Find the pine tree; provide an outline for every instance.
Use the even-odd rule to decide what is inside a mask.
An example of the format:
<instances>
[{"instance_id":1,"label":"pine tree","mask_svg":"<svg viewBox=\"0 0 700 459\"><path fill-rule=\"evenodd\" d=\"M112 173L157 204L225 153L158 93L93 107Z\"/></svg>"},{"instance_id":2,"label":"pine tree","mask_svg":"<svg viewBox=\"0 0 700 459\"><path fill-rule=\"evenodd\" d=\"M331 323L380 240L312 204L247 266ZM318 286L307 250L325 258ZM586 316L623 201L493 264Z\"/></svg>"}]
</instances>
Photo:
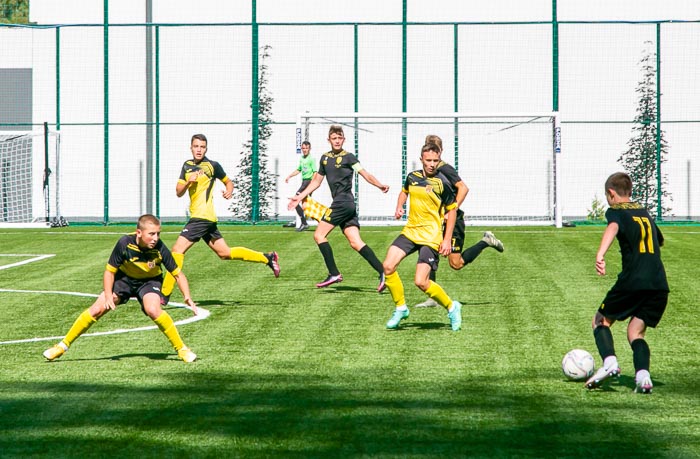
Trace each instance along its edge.
<instances>
[{"instance_id":1,"label":"pine tree","mask_svg":"<svg viewBox=\"0 0 700 459\"><path fill-rule=\"evenodd\" d=\"M272 133L272 106L274 99L269 92L267 74L268 67L266 63L270 56L269 51L271 47L267 45L260 48L259 89L259 120L258 143L259 192L258 205L259 212L258 220L267 220L272 218L277 176L269 170L267 153L269 140ZM232 198L232 203L229 207L235 220L251 221L253 216L252 195L252 155L253 145L251 128L251 139L243 144L243 149L240 153L240 160L238 166L238 174Z\"/></svg>"},{"instance_id":2,"label":"pine tree","mask_svg":"<svg viewBox=\"0 0 700 459\"><path fill-rule=\"evenodd\" d=\"M0 23L19 24L29 24L29 0L0 0Z\"/></svg>"},{"instance_id":3,"label":"pine tree","mask_svg":"<svg viewBox=\"0 0 700 459\"><path fill-rule=\"evenodd\" d=\"M668 146L664 138L664 131L659 131L660 143L659 155L657 159L657 121L658 117L656 75L656 53L651 42L647 41L645 49L639 63L642 75L636 90L639 98L632 132L633 136L628 142L628 148L617 160L630 176L633 182L632 199L645 206L653 217L661 217L670 213L671 209L666 203L672 200L671 194L667 191L668 179L661 166L667 161ZM659 184L661 188L661 203L659 203ZM662 215L656 216L660 205Z\"/></svg>"}]
</instances>

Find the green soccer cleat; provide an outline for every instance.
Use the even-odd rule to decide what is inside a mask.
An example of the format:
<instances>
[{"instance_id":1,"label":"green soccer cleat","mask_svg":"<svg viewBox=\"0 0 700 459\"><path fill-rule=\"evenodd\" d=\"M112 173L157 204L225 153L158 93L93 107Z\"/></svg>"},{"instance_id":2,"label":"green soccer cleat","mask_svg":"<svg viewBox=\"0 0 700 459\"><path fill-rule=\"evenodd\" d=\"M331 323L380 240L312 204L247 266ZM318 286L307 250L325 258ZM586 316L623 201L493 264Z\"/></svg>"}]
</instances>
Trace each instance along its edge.
<instances>
[{"instance_id":1,"label":"green soccer cleat","mask_svg":"<svg viewBox=\"0 0 700 459\"><path fill-rule=\"evenodd\" d=\"M456 301L452 301L453 308L452 312L448 312L448 319L449 317L451 327L453 331L459 331L461 328L462 319L461 312L461 304Z\"/></svg>"},{"instance_id":2,"label":"green soccer cleat","mask_svg":"<svg viewBox=\"0 0 700 459\"><path fill-rule=\"evenodd\" d=\"M395 310L388 322L386 324L386 329L396 329L401 321L402 320L408 317L410 313L408 309L404 310Z\"/></svg>"}]
</instances>

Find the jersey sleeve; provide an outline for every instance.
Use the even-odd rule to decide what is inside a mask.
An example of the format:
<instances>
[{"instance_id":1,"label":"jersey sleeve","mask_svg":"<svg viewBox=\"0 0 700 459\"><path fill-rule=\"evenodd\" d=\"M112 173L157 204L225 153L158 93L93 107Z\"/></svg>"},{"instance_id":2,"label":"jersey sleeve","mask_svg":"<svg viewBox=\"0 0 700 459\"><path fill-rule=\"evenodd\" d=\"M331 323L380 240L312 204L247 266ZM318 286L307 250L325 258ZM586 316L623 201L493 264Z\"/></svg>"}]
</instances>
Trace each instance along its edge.
<instances>
[{"instance_id":1,"label":"jersey sleeve","mask_svg":"<svg viewBox=\"0 0 700 459\"><path fill-rule=\"evenodd\" d=\"M325 176L326 174L325 167L323 163L324 159L325 157L326 159L326 155L324 153L319 160L318 170L317 171L320 175Z\"/></svg>"},{"instance_id":2,"label":"jersey sleeve","mask_svg":"<svg viewBox=\"0 0 700 459\"><path fill-rule=\"evenodd\" d=\"M125 260L126 248L128 244L129 236L122 236L119 240L115 245L105 268L109 272L116 273Z\"/></svg>"},{"instance_id":3,"label":"jersey sleeve","mask_svg":"<svg viewBox=\"0 0 700 459\"><path fill-rule=\"evenodd\" d=\"M442 180L444 185L444 189L441 197L441 201L446 210L449 211L457 207L456 196L450 183L448 178L443 174Z\"/></svg>"},{"instance_id":4,"label":"jersey sleeve","mask_svg":"<svg viewBox=\"0 0 700 459\"><path fill-rule=\"evenodd\" d=\"M178 180L178 183L185 184L187 180L186 181L187 166L187 162L184 162L182 166Z\"/></svg>"},{"instance_id":5,"label":"jersey sleeve","mask_svg":"<svg viewBox=\"0 0 700 459\"><path fill-rule=\"evenodd\" d=\"M214 170L214 176L215 178L220 180L223 182L225 182L227 178L227 175L220 163L216 162L217 161L212 161L212 165Z\"/></svg>"},{"instance_id":6,"label":"jersey sleeve","mask_svg":"<svg viewBox=\"0 0 700 459\"><path fill-rule=\"evenodd\" d=\"M413 173L409 173L405 178L405 179L402 186L402 192L408 194L409 190L410 182L410 175Z\"/></svg>"},{"instance_id":7,"label":"jersey sleeve","mask_svg":"<svg viewBox=\"0 0 700 459\"><path fill-rule=\"evenodd\" d=\"M181 271L181 267L178 267L173 257L171 252L166 245L159 240L157 248L161 254L163 267L174 276L178 275Z\"/></svg>"},{"instance_id":8,"label":"jersey sleeve","mask_svg":"<svg viewBox=\"0 0 700 459\"><path fill-rule=\"evenodd\" d=\"M437 170L444 175L452 187L456 186L457 183L463 181L453 166L442 161L442 165Z\"/></svg>"}]
</instances>

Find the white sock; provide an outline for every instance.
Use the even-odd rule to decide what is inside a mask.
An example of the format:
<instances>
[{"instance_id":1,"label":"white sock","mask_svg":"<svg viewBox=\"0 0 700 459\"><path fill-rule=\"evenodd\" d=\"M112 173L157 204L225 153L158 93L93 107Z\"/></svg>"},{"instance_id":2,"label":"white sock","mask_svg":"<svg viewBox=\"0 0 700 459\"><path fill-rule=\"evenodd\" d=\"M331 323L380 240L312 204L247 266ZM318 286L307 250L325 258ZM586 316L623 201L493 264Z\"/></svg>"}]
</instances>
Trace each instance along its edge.
<instances>
[{"instance_id":1,"label":"white sock","mask_svg":"<svg viewBox=\"0 0 700 459\"><path fill-rule=\"evenodd\" d=\"M397 306L396 309L398 311L404 311L408 310L407 305L403 304L405 305Z\"/></svg>"},{"instance_id":2,"label":"white sock","mask_svg":"<svg viewBox=\"0 0 700 459\"><path fill-rule=\"evenodd\" d=\"M618 368L618 364L616 356L612 355L614 356L609 356L605 358L603 365L605 369L609 370L611 369Z\"/></svg>"},{"instance_id":3,"label":"white sock","mask_svg":"<svg viewBox=\"0 0 700 459\"><path fill-rule=\"evenodd\" d=\"M636 373L635 380L637 384L639 384L646 378L647 378L651 379L648 370L640 370Z\"/></svg>"}]
</instances>

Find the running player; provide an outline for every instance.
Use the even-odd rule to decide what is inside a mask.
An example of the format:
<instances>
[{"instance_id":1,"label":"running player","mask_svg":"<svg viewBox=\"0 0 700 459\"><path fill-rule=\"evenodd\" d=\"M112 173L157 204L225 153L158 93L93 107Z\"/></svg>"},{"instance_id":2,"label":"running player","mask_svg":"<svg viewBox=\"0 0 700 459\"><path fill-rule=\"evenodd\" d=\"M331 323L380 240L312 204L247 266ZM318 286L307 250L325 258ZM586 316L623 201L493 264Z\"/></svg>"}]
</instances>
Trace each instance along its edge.
<instances>
[{"instance_id":1,"label":"running player","mask_svg":"<svg viewBox=\"0 0 700 459\"><path fill-rule=\"evenodd\" d=\"M377 291L382 292L385 288L383 267L373 251L361 238L360 229L354 197L352 192L353 176L356 172L372 185L378 188L384 193L388 192L389 186L383 184L365 169L364 169L355 155L344 150L343 146L345 139L342 127L337 125L331 125L328 140L332 149L321 156L318 172L315 173L311 182L302 192L291 198L288 207L289 211L294 208L321 185L326 176L333 200L330 207L324 212L314 233L314 238L324 259L328 272L327 278L316 285L319 289L343 281L342 276L336 265L332 249L327 238L328 234L338 225L353 249L357 251L372 267L378 273L379 281Z\"/></svg>"},{"instance_id":2,"label":"running player","mask_svg":"<svg viewBox=\"0 0 700 459\"><path fill-rule=\"evenodd\" d=\"M396 329L401 321L409 316L402 282L396 270L401 261L408 255L418 251L418 257L414 281L417 287L439 304L447 309L452 330L457 331L461 329L461 303L452 300L440 285L430 279L429 272L437 270L440 256L446 256L450 253L457 206L452 189L446 177L437 171L440 161L440 149L436 144L428 143L421 148L421 161L423 168L407 175L397 201L395 216L397 220L403 217L405 205L410 196L410 204L407 222L402 231L389 248L383 264L387 286L395 304L395 310L386 325L387 329ZM443 219L443 209L448 211L444 234L442 230Z\"/></svg>"},{"instance_id":3,"label":"running player","mask_svg":"<svg viewBox=\"0 0 700 459\"><path fill-rule=\"evenodd\" d=\"M620 172L611 175L605 182L605 194L609 207L605 214L608 224L602 237L596 257L596 271L601 276L606 274L605 255L616 237L619 243L622 260L622 271L600 305L592 321L593 332L597 348L604 364L584 383L589 390L600 387L603 381L610 377L619 376L620 370L615 353L613 337L610 328L616 321L630 319L627 328L627 338L632 349L635 372L636 392L651 393L653 385L649 371L650 365L650 349L644 338L647 327L656 327L663 315L668 301L669 288L663 263L661 259L660 248L664 242L663 236L646 209L640 204L631 201L632 181L628 174Z\"/></svg>"},{"instance_id":4,"label":"running player","mask_svg":"<svg viewBox=\"0 0 700 459\"><path fill-rule=\"evenodd\" d=\"M191 139L191 151L194 159L184 161L176 188L176 193L179 198L189 191L190 203L190 218L178 237L172 248L172 254L178 266L182 268L185 254L193 245L201 239L223 260L239 260L264 264L271 268L276 278L280 275L280 270L277 252L262 253L243 247L229 247L218 229L216 216L213 203L213 187L218 178L227 188L221 193L225 199L231 199L234 186L219 163L206 158L207 147L207 138L202 134L194 134ZM167 274L163 283L164 302L168 300L175 283L171 275Z\"/></svg>"}]
</instances>

